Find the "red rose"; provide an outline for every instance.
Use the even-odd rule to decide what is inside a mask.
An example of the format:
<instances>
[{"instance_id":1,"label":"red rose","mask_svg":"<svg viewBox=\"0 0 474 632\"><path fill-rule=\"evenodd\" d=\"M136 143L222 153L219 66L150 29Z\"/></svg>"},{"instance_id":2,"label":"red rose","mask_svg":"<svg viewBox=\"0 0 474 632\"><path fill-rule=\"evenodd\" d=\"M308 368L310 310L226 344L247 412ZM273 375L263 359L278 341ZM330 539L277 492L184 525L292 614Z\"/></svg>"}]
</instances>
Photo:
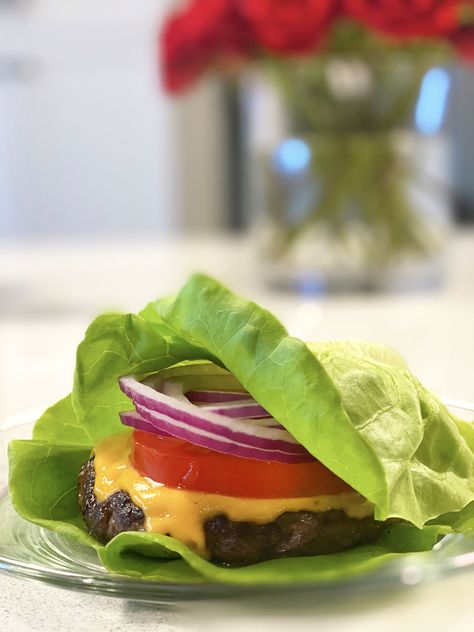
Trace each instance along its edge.
<instances>
[{"instance_id":1,"label":"red rose","mask_svg":"<svg viewBox=\"0 0 474 632\"><path fill-rule=\"evenodd\" d=\"M339 0L241 0L240 8L242 13L252 25L259 43L265 48L278 52L289 53L305 53L311 51L320 44L339 5Z\"/></svg>"},{"instance_id":2,"label":"red rose","mask_svg":"<svg viewBox=\"0 0 474 632\"><path fill-rule=\"evenodd\" d=\"M452 34L450 38L462 57L468 61L474 62L474 24L461 27Z\"/></svg>"},{"instance_id":3,"label":"red rose","mask_svg":"<svg viewBox=\"0 0 474 632\"><path fill-rule=\"evenodd\" d=\"M453 31L458 23L460 6L460 0L343 0L345 14L359 21L368 25L385 34L399 38L444 36Z\"/></svg>"},{"instance_id":4,"label":"red rose","mask_svg":"<svg viewBox=\"0 0 474 632\"><path fill-rule=\"evenodd\" d=\"M211 64L220 59L232 60L246 55L254 45L254 39L250 25L245 22L238 9L239 0L191 0L181 12L173 14L166 24L162 36L163 79L166 89L172 92L177 92L187 87L197 79Z\"/></svg>"}]
</instances>

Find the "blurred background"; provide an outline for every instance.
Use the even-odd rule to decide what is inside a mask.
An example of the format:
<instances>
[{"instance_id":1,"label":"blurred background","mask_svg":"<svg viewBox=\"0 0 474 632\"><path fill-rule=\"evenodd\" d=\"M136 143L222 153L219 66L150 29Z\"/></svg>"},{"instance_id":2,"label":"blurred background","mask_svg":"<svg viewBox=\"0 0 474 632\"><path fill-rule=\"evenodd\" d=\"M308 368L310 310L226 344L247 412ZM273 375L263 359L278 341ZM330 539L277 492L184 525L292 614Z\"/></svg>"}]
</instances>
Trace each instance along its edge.
<instances>
[{"instance_id":1,"label":"blurred background","mask_svg":"<svg viewBox=\"0 0 474 632\"><path fill-rule=\"evenodd\" d=\"M286 17L285 40L280 23L263 29L271 17L258 11L258 2L247 2L248 13L239 15L232 0L221 11L205 10L206 2L183 3L161 0L0 0L0 419L58 400L71 386L75 349L89 320L104 309L136 310L155 296L176 290L194 270L203 270L276 311L293 334L315 338L371 338L398 347L429 387L459 399L473 399L472 369L474 306L474 59L470 3L463 3L463 26L444 25L440 32L426 33L427 16L410 16L411 31L403 23L395 34L355 13L340 18L321 6L312 18L319 29L303 29L291 12Z\"/></svg>"},{"instance_id":2,"label":"blurred background","mask_svg":"<svg viewBox=\"0 0 474 632\"><path fill-rule=\"evenodd\" d=\"M248 212L237 207L228 190L229 167L235 167L235 161L226 164L232 139L232 99L217 77L205 77L184 94L169 96L159 81L157 35L172 7L180 4L169 0L96 0L62 2L58 0L0 0L0 229L3 240L34 236L100 236L201 231L244 226L249 221ZM451 174L456 218L474 221L474 128L471 123L474 106L473 69L453 63L449 68L450 92L445 127L452 143ZM259 127L257 142L271 144L280 132L277 107L261 84L241 92L251 125ZM447 95L437 94L435 86L425 117L442 108Z\"/></svg>"}]
</instances>

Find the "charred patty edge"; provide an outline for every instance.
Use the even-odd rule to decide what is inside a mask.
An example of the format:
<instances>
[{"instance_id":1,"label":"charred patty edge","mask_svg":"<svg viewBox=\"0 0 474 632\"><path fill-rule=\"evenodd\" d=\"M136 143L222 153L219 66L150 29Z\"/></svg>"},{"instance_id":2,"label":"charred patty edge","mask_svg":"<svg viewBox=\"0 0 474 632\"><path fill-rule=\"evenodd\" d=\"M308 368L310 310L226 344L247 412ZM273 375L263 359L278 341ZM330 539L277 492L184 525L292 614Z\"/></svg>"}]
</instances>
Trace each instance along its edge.
<instances>
[{"instance_id":1,"label":"charred patty edge","mask_svg":"<svg viewBox=\"0 0 474 632\"><path fill-rule=\"evenodd\" d=\"M223 513L205 522L206 544L211 554L211 560L215 563L228 566L241 566L267 560L288 557L303 557L336 553L361 545L376 542L386 523L374 521L373 517L361 518L351 518L341 510L329 510L318 512L304 511L286 512L270 523L260 524L242 521L236 522L231 520Z\"/></svg>"},{"instance_id":2,"label":"charred patty edge","mask_svg":"<svg viewBox=\"0 0 474 632\"><path fill-rule=\"evenodd\" d=\"M82 466L78 480L78 502L89 532L104 545L121 532L130 531L144 531L145 517L144 512L131 499L128 493L121 491L116 492L101 502L97 500L94 491L96 473L93 456Z\"/></svg>"}]
</instances>

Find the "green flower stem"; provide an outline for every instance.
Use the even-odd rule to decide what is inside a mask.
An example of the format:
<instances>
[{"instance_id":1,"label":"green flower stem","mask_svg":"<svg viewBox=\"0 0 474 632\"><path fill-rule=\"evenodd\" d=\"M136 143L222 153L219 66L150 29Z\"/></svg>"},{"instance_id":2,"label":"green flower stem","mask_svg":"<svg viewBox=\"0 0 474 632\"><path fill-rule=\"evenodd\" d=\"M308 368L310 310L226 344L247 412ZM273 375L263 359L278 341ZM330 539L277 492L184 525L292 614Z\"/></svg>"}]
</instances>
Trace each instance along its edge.
<instances>
[{"instance_id":1,"label":"green flower stem","mask_svg":"<svg viewBox=\"0 0 474 632\"><path fill-rule=\"evenodd\" d=\"M325 229L337 240L343 243L348 241L352 232L356 227L365 238L367 263L384 265L405 254L428 254L436 247L437 243L427 224L413 206L409 197L408 184L410 176L404 166L392 134L367 135L359 134L306 138L313 151L313 180L318 183L320 191L310 211L300 219L289 222L286 216L286 205L287 199L282 190L275 191L270 203L278 228L279 237L272 255L281 256L289 252L307 232L319 226Z\"/></svg>"},{"instance_id":2,"label":"green flower stem","mask_svg":"<svg viewBox=\"0 0 474 632\"><path fill-rule=\"evenodd\" d=\"M433 63L433 54L421 54L418 48L396 51L383 49L376 55L371 47L374 42L365 42L360 50L350 52L348 33L340 31L332 45L337 57L325 56L298 62L281 61L270 68L288 105L293 131L310 145L312 150L312 179L317 190L304 213L298 212L296 217L288 217L289 185L272 175L269 208L275 221L276 235L272 255L278 257L288 255L308 232L320 228L328 233L339 243L348 244L356 228L364 245L367 265L388 265L404 256L421 256L435 251L441 243L428 220L423 219L410 190L410 184L416 179L417 169L410 168L409 159L401 155L397 141L397 134L411 124L422 79ZM360 90L360 82L352 85L354 92L345 94L335 88L340 72L331 76L335 59L337 64L346 64L346 72L354 67L366 77L366 91Z\"/></svg>"}]
</instances>

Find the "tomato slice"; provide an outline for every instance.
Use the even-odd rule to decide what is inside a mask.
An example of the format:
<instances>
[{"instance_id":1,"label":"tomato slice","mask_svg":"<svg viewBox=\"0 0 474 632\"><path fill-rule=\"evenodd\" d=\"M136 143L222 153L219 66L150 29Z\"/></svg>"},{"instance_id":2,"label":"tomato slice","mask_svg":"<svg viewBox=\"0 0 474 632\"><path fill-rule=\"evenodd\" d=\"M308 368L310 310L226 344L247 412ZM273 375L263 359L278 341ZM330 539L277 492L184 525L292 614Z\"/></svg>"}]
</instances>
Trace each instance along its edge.
<instances>
[{"instance_id":1,"label":"tomato slice","mask_svg":"<svg viewBox=\"0 0 474 632\"><path fill-rule=\"evenodd\" d=\"M287 498L310 497L320 495L333 495L354 490L318 461L292 464L258 460L228 455L204 448L199 447L180 439L155 435L147 432L135 430L133 434L132 464L141 474L169 487L243 498Z\"/></svg>"}]
</instances>

